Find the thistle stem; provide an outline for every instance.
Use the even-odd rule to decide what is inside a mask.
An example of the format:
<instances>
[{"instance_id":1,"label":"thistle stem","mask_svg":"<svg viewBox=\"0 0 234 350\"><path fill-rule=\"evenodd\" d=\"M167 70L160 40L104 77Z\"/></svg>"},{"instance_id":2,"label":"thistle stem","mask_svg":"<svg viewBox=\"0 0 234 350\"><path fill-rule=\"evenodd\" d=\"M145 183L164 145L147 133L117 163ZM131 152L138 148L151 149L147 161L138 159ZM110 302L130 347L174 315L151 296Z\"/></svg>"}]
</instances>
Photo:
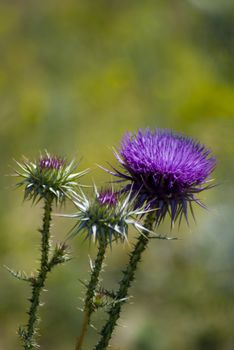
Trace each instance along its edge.
<instances>
[{"instance_id":1,"label":"thistle stem","mask_svg":"<svg viewBox=\"0 0 234 350\"><path fill-rule=\"evenodd\" d=\"M50 232L51 216L53 196L46 196L45 199L44 206L43 225L41 231L41 255L40 266L37 277L31 282L32 286L32 295L29 300L31 304L28 313L29 317L28 322L25 329L22 333L23 346L25 350L30 350L35 349L38 347L35 340L36 329L36 325L38 318L38 308L40 305L40 295L43 290L47 276L49 264L50 238Z\"/></svg>"},{"instance_id":2,"label":"thistle stem","mask_svg":"<svg viewBox=\"0 0 234 350\"><path fill-rule=\"evenodd\" d=\"M106 250L108 243L107 239L106 239L105 235L103 235L103 239L99 239L99 243L98 252L92 269L91 276L87 289L84 308L84 316L80 334L77 340L75 350L81 350L82 345L90 322L91 316L95 309L94 299L97 287L99 280L100 273L102 269L103 262L105 257Z\"/></svg>"},{"instance_id":3,"label":"thistle stem","mask_svg":"<svg viewBox=\"0 0 234 350\"><path fill-rule=\"evenodd\" d=\"M116 295L116 301L113 305L108 312L109 316L106 323L101 331L101 338L99 342L95 347L94 350L103 350L107 348L111 339L114 329L120 316L121 310L124 303L127 301L128 291L135 277L135 273L142 256L142 254L146 248L149 240L149 231L144 231L139 237L130 256L129 262L125 270L123 271L123 275L122 279L119 283L119 289ZM151 231L154 219L151 212L146 218L144 226Z\"/></svg>"}]
</instances>

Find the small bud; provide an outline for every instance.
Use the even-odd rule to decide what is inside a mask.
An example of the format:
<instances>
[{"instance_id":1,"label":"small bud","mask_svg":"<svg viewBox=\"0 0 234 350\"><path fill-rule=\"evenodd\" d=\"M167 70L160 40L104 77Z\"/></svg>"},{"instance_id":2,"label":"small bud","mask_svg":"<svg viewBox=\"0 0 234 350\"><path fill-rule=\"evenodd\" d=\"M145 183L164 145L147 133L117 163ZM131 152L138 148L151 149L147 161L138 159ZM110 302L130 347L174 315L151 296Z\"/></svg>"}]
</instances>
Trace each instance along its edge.
<instances>
[{"instance_id":1,"label":"small bud","mask_svg":"<svg viewBox=\"0 0 234 350\"><path fill-rule=\"evenodd\" d=\"M87 231L87 238L96 242L103 239L103 234L111 246L113 241L120 241L122 242L127 241L128 229L129 224L133 225L140 233L144 228L136 219L136 217L141 217L143 213L147 213L147 209L143 211L134 209L134 199L136 198L131 199L131 191L127 196L118 192L114 192L111 188L99 193L94 185L94 196L90 201L82 191L82 195L74 199L74 203L80 211L76 214L70 215L64 215L68 217L76 218L77 222L71 231L68 237L72 237L83 231Z\"/></svg>"},{"instance_id":2,"label":"small bud","mask_svg":"<svg viewBox=\"0 0 234 350\"><path fill-rule=\"evenodd\" d=\"M67 248L68 250L68 246L64 243L56 245L53 255L48 265L48 270L51 270L51 268L57 265L62 264L70 260L71 260L71 258L68 253Z\"/></svg>"},{"instance_id":3,"label":"small bud","mask_svg":"<svg viewBox=\"0 0 234 350\"><path fill-rule=\"evenodd\" d=\"M105 302L105 295L101 293L96 293L94 297L93 303L95 307L95 308L99 308L103 306Z\"/></svg>"},{"instance_id":4,"label":"small bud","mask_svg":"<svg viewBox=\"0 0 234 350\"><path fill-rule=\"evenodd\" d=\"M73 161L68 164L65 159L53 156L46 152L45 156L41 156L38 160L34 162L26 160L22 163L16 162L20 170L16 170L16 175L23 179L16 186L24 186L25 193L23 198L35 201L39 201L43 198L50 196L57 202L61 203L64 202L65 198L73 196L78 185L76 181L82 176L87 173L87 170L80 172L75 172L76 166Z\"/></svg>"}]
</instances>

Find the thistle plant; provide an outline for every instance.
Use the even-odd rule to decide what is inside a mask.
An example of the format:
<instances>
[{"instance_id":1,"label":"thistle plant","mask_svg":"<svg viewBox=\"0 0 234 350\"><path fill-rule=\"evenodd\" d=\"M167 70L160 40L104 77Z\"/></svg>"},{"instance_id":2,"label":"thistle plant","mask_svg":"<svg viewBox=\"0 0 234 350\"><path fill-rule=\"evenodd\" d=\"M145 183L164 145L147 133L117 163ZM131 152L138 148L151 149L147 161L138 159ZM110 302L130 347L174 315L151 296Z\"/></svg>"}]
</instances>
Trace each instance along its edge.
<instances>
[{"instance_id":1,"label":"thistle plant","mask_svg":"<svg viewBox=\"0 0 234 350\"><path fill-rule=\"evenodd\" d=\"M149 242L152 238L169 240L174 239L154 233L167 216L172 228L176 222L180 223L183 217L189 225L189 212L194 218L193 205L205 206L198 197L199 193L212 187L210 176L214 169L216 164L215 158L211 156L211 152L197 141L178 133L167 130L157 129L153 131L147 130L140 130L135 134L127 133L123 138L118 149L114 153L120 167L106 170L117 178L118 189L108 187L99 191L94 184L92 196L88 197L77 182L88 171L76 172L74 162L69 163L65 159L53 156L46 152L35 162L25 160L21 163L16 161L18 168L15 174L20 179L16 186L24 188L24 199L36 204L43 201L42 227L39 231L41 235L41 248L40 265L36 272L29 275L7 268L13 276L30 284L32 291L29 301L28 317L27 324L20 327L18 331L24 350L32 350L38 348L37 338L41 297L48 275L54 267L64 263L69 260L67 240L83 233L86 239L97 246L97 254L94 262L90 261L91 270L88 282L82 282L86 288L83 311L83 321L78 336L75 349L81 350L94 312L101 308L105 308L107 319L100 333L100 340L93 350L103 350L108 347L114 330L121 315L122 308L129 298L129 290L135 278L136 272L145 250ZM116 244L128 242L129 230L131 224L138 233L136 241L130 254L128 263L124 269L116 291L105 289L102 278L103 266L107 250ZM51 242L51 231L52 211L54 207L65 203L66 199L71 199L78 211L71 215L61 215L74 219L75 223L68 235L66 240L52 247Z\"/></svg>"},{"instance_id":2,"label":"thistle plant","mask_svg":"<svg viewBox=\"0 0 234 350\"><path fill-rule=\"evenodd\" d=\"M54 157L47 153L41 156L38 161L34 162L26 160L22 163L17 162L19 168L15 174L21 179L16 186L24 188L24 199L36 203L43 200L44 204L42 223L42 227L39 231L41 235L41 250L40 265L36 273L32 273L29 277L25 274L8 269L13 275L19 279L27 282L31 285L32 293L29 299L30 305L28 312L28 321L26 325L20 327L18 332L24 349L29 350L35 349L39 347L36 337L39 318L38 317L38 309L41 303L40 298L45 285L48 273L56 266L61 264L69 260L67 249L67 245L63 243L56 245L52 251L50 240L51 216L53 205L57 205L64 203L65 199L73 195L77 186L76 180L87 172L74 172L76 167L73 162L67 163L65 159Z\"/></svg>"},{"instance_id":3,"label":"thistle plant","mask_svg":"<svg viewBox=\"0 0 234 350\"><path fill-rule=\"evenodd\" d=\"M121 143L119 151L114 153L121 167L121 170L115 169L109 172L127 184L122 186L122 193L130 193L130 197L135 198L134 205L136 209L144 205L147 210L152 209L156 209L154 212L144 213L145 220L144 225L145 229L139 236L130 256L129 262L123 272L122 278L119 283L119 287L115 297L120 302L112 304L108 311L108 318L104 326L101 331L101 337L99 343L95 346L95 350L103 350L107 348L118 320L120 316L123 304L126 302L131 285L134 280L136 270L150 239L150 232L162 222L169 215L172 225L179 219L179 223L184 216L188 223L188 210L190 209L193 216L193 203L203 206L196 194L212 187L209 183L209 177L215 167L215 158L210 156L210 151L198 142L186 136L166 130L157 129L152 132L148 129L143 131L139 130L137 134L126 134Z\"/></svg>"},{"instance_id":4,"label":"thistle plant","mask_svg":"<svg viewBox=\"0 0 234 350\"><path fill-rule=\"evenodd\" d=\"M94 188L94 195L92 199L88 199L83 192L73 201L79 210L77 214L67 216L77 219L77 223L71 231L69 237L73 237L84 231L87 234L85 238L97 243L98 247L97 255L94 263L91 262L91 274L89 282L86 286L86 293L83 312L84 314L82 327L76 345L76 350L80 350L83 344L84 338L91 320L92 313L107 303L102 301L110 298L112 302L116 302L116 298L114 293L103 288L100 284L101 280L100 275L105 257L106 251L108 246L112 246L113 242L123 242L127 241L129 225L133 225L138 231L147 230L138 222L137 218L145 213L145 211L133 208L134 199L131 199L131 191L127 196L114 191L110 189L103 190L99 193L95 185Z\"/></svg>"}]
</instances>

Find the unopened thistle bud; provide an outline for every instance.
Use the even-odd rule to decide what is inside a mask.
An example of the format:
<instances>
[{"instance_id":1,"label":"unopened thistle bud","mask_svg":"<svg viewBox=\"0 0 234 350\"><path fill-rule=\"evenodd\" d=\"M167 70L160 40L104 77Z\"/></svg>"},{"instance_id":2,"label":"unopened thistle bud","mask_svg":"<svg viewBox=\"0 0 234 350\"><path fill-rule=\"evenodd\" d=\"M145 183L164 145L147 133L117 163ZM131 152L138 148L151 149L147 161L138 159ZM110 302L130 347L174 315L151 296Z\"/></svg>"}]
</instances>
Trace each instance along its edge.
<instances>
[{"instance_id":1,"label":"unopened thistle bud","mask_svg":"<svg viewBox=\"0 0 234 350\"><path fill-rule=\"evenodd\" d=\"M20 186L24 186L25 193L23 198L35 201L39 201L49 195L57 202L62 203L66 197L73 195L77 187L77 180L88 171L75 172L76 166L73 161L69 163L64 159L59 157L52 156L47 152L36 161L25 160L21 163L17 162L20 170L16 170L16 175L23 179L16 185Z\"/></svg>"},{"instance_id":2,"label":"unopened thistle bud","mask_svg":"<svg viewBox=\"0 0 234 350\"><path fill-rule=\"evenodd\" d=\"M124 242L127 238L128 234L128 228L131 223L138 231L145 228L137 221L136 217L140 218L145 211L133 208L134 198L131 200L131 190L128 195L120 194L119 192L115 192L111 189L98 192L96 187L94 187L94 194L91 199L88 199L84 193L82 192L81 196L75 198L74 203L79 210L78 214L68 215L65 216L75 218L77 222L71 231L69 237L77 236L82 230L87 232L86 238L91 239L95 242L102 239L103 235L109 234L107 238L110 244L114 241L120 241Z\"/></svg>"}]
</instances>

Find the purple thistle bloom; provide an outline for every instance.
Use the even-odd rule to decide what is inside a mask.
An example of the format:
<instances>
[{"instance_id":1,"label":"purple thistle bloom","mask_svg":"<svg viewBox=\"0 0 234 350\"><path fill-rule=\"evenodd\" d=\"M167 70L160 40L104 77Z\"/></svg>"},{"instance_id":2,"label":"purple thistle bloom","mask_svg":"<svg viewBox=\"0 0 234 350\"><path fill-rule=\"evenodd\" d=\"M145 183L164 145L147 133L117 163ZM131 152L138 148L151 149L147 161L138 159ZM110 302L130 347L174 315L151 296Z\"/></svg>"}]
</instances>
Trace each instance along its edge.
<instances>
[{"instance_id":1,"label":"purple thistle bloom","mask_svg":"<svg viewBox=\"0 0 234 350\"><path fill-rule=\"evenodd\" d=\"M102 205L115 206L117 202L118 198L118 194L117 193L112 191L111 189L107 189L100 192L98 197L97 198L98 202Z\"/></svg>"},{"instance_id":2,"label":"purple thistle bloom","mask_svg":"<svg viewBox=\"0 0 234 350\"><path fill-rule=\"evenodd\" d=\"M65 162L61 159L56 157L45 156L47 157L44 157L40 158L39 162L39 166L41 170L44 169L52 169L59 170L64 163Z\"/></svg>"},{"instance_id":3,"label":"purple thistle bloom","mask_svg":"<svg viewBox=\"0 0 234 350\"><path fill-rule=\"evenodd\" d=\"M179 133L175 133L169 130L156 129L151 132L149 128L145 130L139 130L137 134L132 134L128 133L124 136L120 145L119 153L116 153L116 158L124 169L123 173L115 169L114 175L129 182L122 190L127 191L131 190L136 197L136 207L141 207L145 202L147 208L156 208L155 221L157 225L164 219L168 212L172 223L179 217L180 221L183 214L188 222L187 209L189 204L192 213L192 203L195 202L202 206L205 206L196 198L196 194L212 186L207 184L207 180L214 169L216 162L214 157L210 157L210 151L198 142Z\"/></svg>"}]
</instances>

